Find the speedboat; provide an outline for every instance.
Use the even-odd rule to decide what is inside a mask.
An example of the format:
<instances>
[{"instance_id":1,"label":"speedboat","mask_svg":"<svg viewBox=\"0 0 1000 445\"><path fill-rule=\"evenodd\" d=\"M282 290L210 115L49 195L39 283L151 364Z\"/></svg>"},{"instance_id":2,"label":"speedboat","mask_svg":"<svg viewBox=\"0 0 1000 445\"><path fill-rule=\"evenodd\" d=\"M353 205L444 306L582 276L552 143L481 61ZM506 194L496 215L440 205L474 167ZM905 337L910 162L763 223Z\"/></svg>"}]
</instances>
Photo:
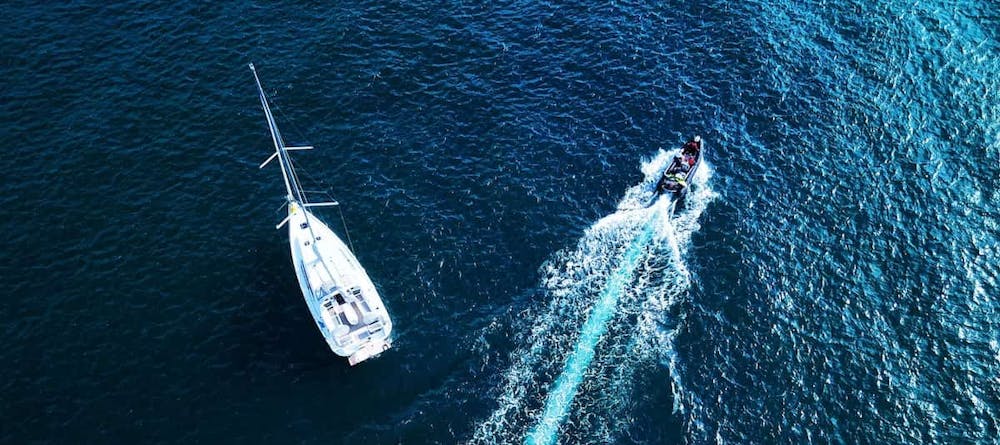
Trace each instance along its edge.
<instances>
[{"instance_id":1,"label":"speedboat","mask_svg":"<svg viewBox=\"0 0 1000 445\"><path fill-rule=\"evenodd\" d=\"M346 357L352 366L389 349L392 324L388 313L372 281L351 250L327 225L310 210L315 207L336 206L337 202L309 202L291 162L289 151L313 149L311 146L291 147L285 145L272 113L254 65L250 64L259 92L259 96L267 121L275 151L259 168L263 168L273 160L278 159L287 192L287 216L276 228L287 225L292 261L305 301L322 335L333 352L339 356Z\"/></svg>"},{"instance_id":2,"label":"speedboat","mask_svg":"<svg viewBox=\"0 0 1000 445\"><path fill-rule=\"evenodd\" d=\"M661 196L667 196L671 201L671 208L687 195L692 180L702 162L703 153L701 136L697 136L685 143L678 155L674 157L669 165L663 172L656 185L654 195L646 207L652 206Z\"/></svg>"}]
</instances>

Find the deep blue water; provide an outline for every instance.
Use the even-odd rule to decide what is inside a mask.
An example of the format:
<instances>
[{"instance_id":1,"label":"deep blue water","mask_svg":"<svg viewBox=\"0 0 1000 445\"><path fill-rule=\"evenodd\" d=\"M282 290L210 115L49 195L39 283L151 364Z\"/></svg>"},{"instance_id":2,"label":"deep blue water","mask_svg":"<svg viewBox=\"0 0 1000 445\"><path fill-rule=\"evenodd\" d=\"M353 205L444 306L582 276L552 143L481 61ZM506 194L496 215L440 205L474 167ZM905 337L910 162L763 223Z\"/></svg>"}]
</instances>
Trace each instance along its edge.
<instances>
[{"instance_id":1,"label":"deep blue water","mask_svg":"<svg viewBox=\"0 0 1000 445\"><path fill-rule=\"evenodd\" d=\"M608 322L554 436L561 443L996 443L1000 424L1000 3L986 2L775 2L345 2L338 4L75 2L59 4L8 2L1 7L0 99L2 243L0 325L0 443L522 443L536 426L593 309L609 297ZM359 258L379 287L395 321L394 349L353 369L329 351L307 313L289 261L286 233L272 229L281 219L283 188L277 169L256 169L272 150L247 62L257 65L288 143L318 147L294 156L308 182L338 198ZM709 161L687 206L669 219L658 209L631 211L669 151L697 132L705 139ZM339 228L339 214L331 209L320 216Z\"/></svg>"}]
</instances>

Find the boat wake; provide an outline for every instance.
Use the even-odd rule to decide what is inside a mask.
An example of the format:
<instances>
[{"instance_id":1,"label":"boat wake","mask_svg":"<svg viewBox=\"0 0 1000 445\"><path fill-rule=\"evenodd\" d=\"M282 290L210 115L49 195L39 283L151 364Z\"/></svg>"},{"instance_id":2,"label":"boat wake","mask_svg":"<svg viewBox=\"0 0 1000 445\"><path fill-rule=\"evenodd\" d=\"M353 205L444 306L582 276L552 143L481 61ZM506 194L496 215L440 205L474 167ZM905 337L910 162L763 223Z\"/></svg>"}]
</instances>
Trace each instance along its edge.
<instances>
[{"instance_id":1,"label":"boat wake","mask_svg":"<svg viewBox=\"0 0 1000 445\"><path fill-rule=\"evenodd\" d=\"M672 310L690 287L690 275L682 259L692 234L699 229L698 218L715 194L708 185L712 169L707 165L697 173L684 207L672 215L669 199L659 199L654 205L644 208L663 169L675 153L662 151L642 165L645 180L627 191L614 213L599 220L585 232L574 249L559 252L543 265L541 288L549 304L523 316L519 332L525 332L511 356L511 364L504 375L496 410L478 426L471 442L479 444L509 443L552 444L560 436L571 443L606 443L616 441L630 424L633 395L633 375L642 364L668 363L673 371L676 360L672 352L673 337L680 320ZM673 376L673 390L680 391L680 380Z\"/></svg>"}]
</instances>

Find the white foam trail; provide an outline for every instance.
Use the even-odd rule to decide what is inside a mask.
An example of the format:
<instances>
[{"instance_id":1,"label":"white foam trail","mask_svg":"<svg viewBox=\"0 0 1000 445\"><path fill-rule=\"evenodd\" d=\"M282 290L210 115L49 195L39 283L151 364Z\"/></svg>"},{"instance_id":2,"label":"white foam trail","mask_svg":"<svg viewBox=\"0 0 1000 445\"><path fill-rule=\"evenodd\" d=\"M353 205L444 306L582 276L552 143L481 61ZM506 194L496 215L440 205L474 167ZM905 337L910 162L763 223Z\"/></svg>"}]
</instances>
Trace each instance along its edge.
<instances>
[{"instance_id":1,"label":"white foam trail","mask_svg":"<svg viewBox=\"0 0 1000 445\"><path fill-rule=\"evenodd\" d=\"M525 443L529 445L550 445L555 442L560 425L568 413L581 383L596 353L596 347L607 330L607 324L615 314L619 300L626 291L626 287L633 279L633 274L638 267L644 249L652 239L654 227L658 222L657 216L659 212L655 212L653 218L643 228L629 246L620 264L605 285L581 330L579 338L559 377L550 389L542 416L526 438Z\"/></svg>"},{"instance_id":2,"label":"white foam trail","mask_svg":"<svg viewBox=\"0 0 1000 445\"><path fill-rule=\"evenodd\" d=\"M656 355L659 315L690 286L688 273L681 259L692 232L698 229L697 218L714 196L707 183L712 169L704 162L695 179L684 209L672 218L668 218L665 199L648 209L642 207L649 199L660 174L674 154L661 151L643 164L644 181L627 190L616 212L600 220L585 232L575 249L558 253L542 267L542 286L550 297L548 305L539 313L524 316L532 326L522 345L512 353L510 368L506 371L497 410L477 428L472 443L517 443L525 439L530 424L537 419L561 419L582 403L599 405L602 411L619 411L625 408L621 396L631 391L629 375L638 360L647 361ZM615 300L601 317L615 335L605 335L601 329L591 330L582 352L586 367L579 359L569 377L563 379L573 384L562 388L548 417L540 404L550 393L548 388L579 346L578 341L587 335L585 320L593 317L602 295ZM558 421L531 437L544 439L540 443L552 443L559 428ZM610 372L613 378L596 379L587 366ZM594 381L607 391L587 391ZM576 402L571 403L581 381L585 383ZM623 317L635 319L635 323L615 323ZM616 427L597 428L612 436ZM616 287L617 293L608 290L609 285Z\"/></svg>"}]
</instances>

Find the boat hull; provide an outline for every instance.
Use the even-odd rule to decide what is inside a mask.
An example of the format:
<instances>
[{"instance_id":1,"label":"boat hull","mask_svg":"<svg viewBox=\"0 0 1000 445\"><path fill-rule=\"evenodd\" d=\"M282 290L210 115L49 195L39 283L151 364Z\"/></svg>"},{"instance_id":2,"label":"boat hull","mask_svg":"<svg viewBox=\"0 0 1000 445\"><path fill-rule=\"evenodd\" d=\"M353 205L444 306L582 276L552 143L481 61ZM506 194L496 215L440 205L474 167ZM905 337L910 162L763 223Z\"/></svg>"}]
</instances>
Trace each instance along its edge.
<instances>
[{"instance_id":1,"label":"boat hull","mask_svg":"<svg viewBox=\"0 0 1000 445\"><path fill-rule=\"evenodd\" d=\"M650 201L648 206L652 205L662 197L666 197L671 200L670 207L673 210L677 205L681 204L689 191L693 179L703 161L704 151L700 138L690 141L697 143L697 153L694 157L694 162L687 171L679 173L680 156L674 158L664 171L661 173L654 190L654 196ZM675 188L678 183L684 184L681 187ZM677 181L678 176L682 177L682 181Z\"/></svg>"},{"instance_id":2,"label":"boat hull","mask_svg":"<svg viewBox=\"0 0 1000 445\"><path fill-rule=\"evenodd\" d=\"M316 323L332 351L339 356L348 357L352 366L389 349L392 324L387 311L372 281L351 251L324 222L298 203L292 202L289 206L288 230L292 259L303 296Z\"/></svg>"}]
</instances>

